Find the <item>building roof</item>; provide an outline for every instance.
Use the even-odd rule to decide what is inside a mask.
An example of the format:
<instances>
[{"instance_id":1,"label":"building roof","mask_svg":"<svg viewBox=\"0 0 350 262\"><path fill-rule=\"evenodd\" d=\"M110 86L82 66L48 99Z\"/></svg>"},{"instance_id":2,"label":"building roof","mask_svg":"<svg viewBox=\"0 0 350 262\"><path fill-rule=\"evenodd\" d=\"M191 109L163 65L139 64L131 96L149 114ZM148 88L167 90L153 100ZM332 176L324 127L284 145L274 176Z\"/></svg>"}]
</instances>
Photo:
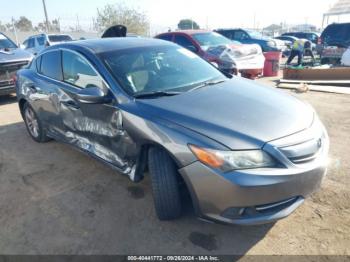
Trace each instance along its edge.
<instances>
[{"instance_id":1,"label":"building roof","mask_svg":"<svg viewBox=\"0 0 350 262\"><path fill-rule=\"evenodd\" d=\"M350 14L350 0L339 0L329 11L324 14L327 15L337 15L346 14Z\"/></svg>"}]
</instances>

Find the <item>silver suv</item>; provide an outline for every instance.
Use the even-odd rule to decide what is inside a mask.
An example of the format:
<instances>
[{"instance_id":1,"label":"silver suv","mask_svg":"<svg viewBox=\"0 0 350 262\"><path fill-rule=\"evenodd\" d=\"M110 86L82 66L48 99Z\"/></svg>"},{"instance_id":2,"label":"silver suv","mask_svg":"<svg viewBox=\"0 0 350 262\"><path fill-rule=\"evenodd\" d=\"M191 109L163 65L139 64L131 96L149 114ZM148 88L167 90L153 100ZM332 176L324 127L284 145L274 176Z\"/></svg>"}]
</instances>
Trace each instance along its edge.
<instances>
[{"instance_id":1,"label":"silver suv","mask_svg":"<svg viewBox=\"0 0 350 262\"><path fill-rule=\"evenodd\" d=\"M25 47L25 49L35 55L36 55L47 47L53 45L71 41L73 41L72 37L70 35L64 34L41 34L39 35L31 36L22 43Z\"/></svg>"}]
</instances>

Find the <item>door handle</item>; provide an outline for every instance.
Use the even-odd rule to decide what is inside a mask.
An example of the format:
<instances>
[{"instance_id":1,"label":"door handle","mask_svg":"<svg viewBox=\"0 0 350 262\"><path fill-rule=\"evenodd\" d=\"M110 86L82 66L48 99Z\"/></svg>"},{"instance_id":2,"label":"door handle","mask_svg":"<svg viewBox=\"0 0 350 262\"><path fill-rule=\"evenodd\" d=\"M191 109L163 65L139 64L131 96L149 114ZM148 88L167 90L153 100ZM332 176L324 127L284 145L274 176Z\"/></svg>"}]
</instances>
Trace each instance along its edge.
<instances>
[{"instance_id":1,"label":"door handle","mask_svg":"<svg viewBox=\"0 0 350 262\"><path fill-rule=\"evenodd\" d=\"M77 103L71 100L67 101L61 101L61 104L67 107L69 107L75 109L79 109L80 107Z\"/></svg>"}]
</instances>

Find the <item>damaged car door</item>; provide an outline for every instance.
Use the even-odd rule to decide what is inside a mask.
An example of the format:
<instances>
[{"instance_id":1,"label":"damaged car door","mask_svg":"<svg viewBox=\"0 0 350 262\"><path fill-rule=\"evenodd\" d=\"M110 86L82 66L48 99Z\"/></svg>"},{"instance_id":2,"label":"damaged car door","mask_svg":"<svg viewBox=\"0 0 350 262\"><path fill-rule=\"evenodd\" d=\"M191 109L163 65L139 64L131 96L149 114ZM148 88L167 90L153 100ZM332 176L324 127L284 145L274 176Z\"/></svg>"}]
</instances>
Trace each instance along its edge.
<instances>
[{"instance_id":1,"label":"damaged car door","mask_svg":"<svg viewBox=\"0 0 350 262\"><path fill-rule=\"evenodd\" d=\"M82 54L69 50L62 50L62 57L63 86L62 90L64 94L60 102L60 108L62 119L62 126L65 136L65 140L69 143L74 145L115 166L125 173L131 172L129 166L123 161L123 153L126 149L126 145L123 142L124 133L121 120L121 112L112 102L113 96L109 89L107 84L98 72L86 58Z\"/></svg>"}]
</instances>

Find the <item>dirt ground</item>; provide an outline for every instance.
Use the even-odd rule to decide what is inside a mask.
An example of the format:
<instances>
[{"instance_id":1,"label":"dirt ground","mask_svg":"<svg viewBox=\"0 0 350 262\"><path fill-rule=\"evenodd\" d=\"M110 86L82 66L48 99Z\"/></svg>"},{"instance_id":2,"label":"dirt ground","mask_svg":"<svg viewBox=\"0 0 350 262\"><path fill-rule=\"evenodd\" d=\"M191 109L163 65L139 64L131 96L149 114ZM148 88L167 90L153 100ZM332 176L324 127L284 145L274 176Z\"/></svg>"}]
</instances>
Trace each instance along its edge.
<instances>
[{"instance_id":1,"label":"dirt ground","mask_svg":"<svg viewBox=\"0 0 350 262\"><path fill-rule=\"evenodd\" d=\"M286 91L312 104L316 109L327 128L331 139L331 149L328 175L325 179L320 190L309 199L289 217L274 224L250 227L228 226L207 223L197 219L189 207L184 216L179 220L171 222L159 222L155 216L149 178L140 183L135 184L99 162L75 150L70 146L54 142L39 144L32 141L28 136L18 110L15 97L0 97L0 254L237 254L305 254L312 255L327 254L350 255L350 154L350 96L312 92L301 94Z\"/></svg>"}]
</instances>

